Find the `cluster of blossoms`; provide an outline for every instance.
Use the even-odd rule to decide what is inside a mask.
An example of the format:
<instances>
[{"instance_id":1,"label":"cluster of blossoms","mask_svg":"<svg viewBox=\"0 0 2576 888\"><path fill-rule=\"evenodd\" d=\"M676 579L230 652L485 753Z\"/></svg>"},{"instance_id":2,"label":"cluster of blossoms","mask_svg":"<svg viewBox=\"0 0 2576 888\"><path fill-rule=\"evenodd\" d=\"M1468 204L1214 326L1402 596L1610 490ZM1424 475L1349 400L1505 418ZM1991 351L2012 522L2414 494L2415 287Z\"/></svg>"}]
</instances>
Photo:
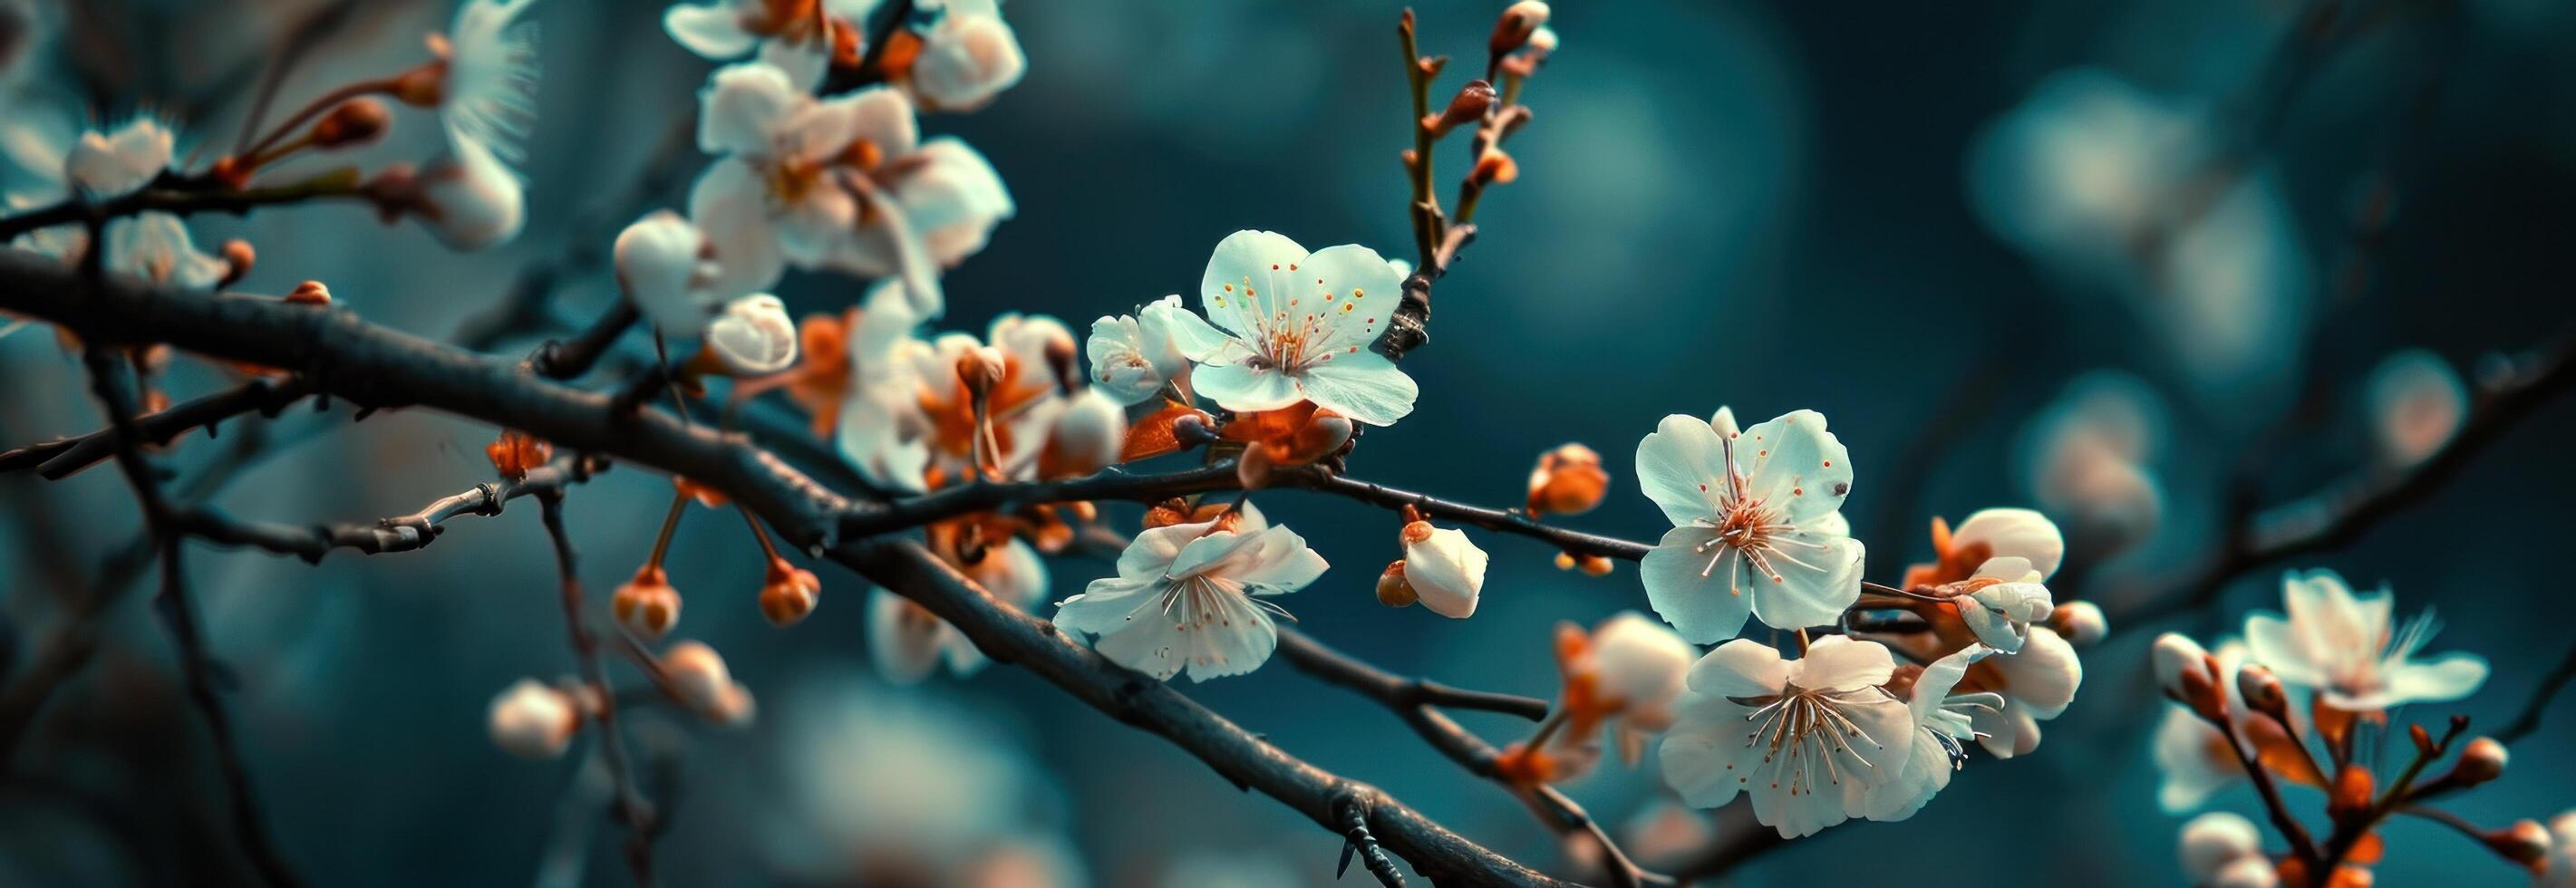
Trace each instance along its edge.
<instances>
[{"instance_id":1,"label":"cluster of blossoms","mask_svg":"<svg viewBox=\"0 0 2576 888\"><path fill-rule=\"evenodd\" d=\"M1083 474L1107 465L1116 455L1125 420L1116 407L1080 390L1070 331L1053 319L1005 316L985 341L963 333L923 339L916 330L944 310L938 275L977 252L1015 208L999 176L978 151L953 137L922 138L917 111L971 111L1019 80L1025 65L1014 36L993 3L916 4L903 17L883 16L880 46L867 46L859 27L876 13L873 3L744 1L670 7L663 22L676 42L714 61L756 56L715 69L701 92L695 145L714 159L689 194L686 214L665 208L647 213L618 234L612 251L617 283L661 345L697 343L694 353L666 368L675 386L692 393L727 378L737 401L777 388L814 412L818 434L842 433L842 447L867 479L891 490L917 493L959 481ZM1047 570L1024 536L1063 546L1070 528L979 516L931 528L937 550L976 579L1023 606L1044 593ZM984 661L962 635L906 600L881 590L870 601L871 652L888 678L918 682L944 661L962 675ZM713 509L732 505L711 488L677 477L673 502L651 555L611 600L617 621L644 638L661 639L677 626L684 603L663 562L690 502ZM662 657L663 688L720 723L749 718L749 695L730 682L713 650L688 641ZM770 289L792 268L877 280L859 308L797 322ZM525 681L494 704L495 735L513 749L562 747L545 708L575 712L577 697L547 698L545 685ZM800 621L819 603L819 578L788 561L754 522L766 565L756 601L765 618L782 627ZM504 474L544 462L523 443L493 451ZM872 85L819 96L845 74Z\"/></svg>"},{"instance_id":2,"label":"cluster of blossoms","mask_svg":"<svg viewBox=\"0 0 2576 888\"><path fill-rule=\"evenodd\" d=\"M2247 617L2241 638L2225 639L2213 650L2175 632L2157 638L2153 651L2155 675L2172 705L2155 736L2154 754L2165 776L2159 802L2173 814L2199 809L2217 792L2242 780L2256 787L2289 849L2280 855L2264 851L2261 833L2246 818L2227 812L2206 812L2184 826L2180 842L2183 868L2195 884L2232 888L2369 885L2382 852L2379 827L2396 813L2426 816L2449 823L2507 861L2523 867L2546 885L2563 885L2576 874L2555 850L2566 840L2531 819L2487 832L2431 809L2428 803L2495 780L2503 774L2509 756L2502 742L2482 736L2465 740L2468 719L2454 715L2438 737L2419 723L2405 726L2415 755L2395 774L2378 774L2369 751L2398 730L2393 715L2401 706L2459 701L2475 692L2489 675L2488 663L2475 654L2421 655L2438 628L2429 613L2398 623L2390 591L2357 594L2331 570L2288 573L2284 581L2285 613L2258 612ZM2286 786L2311 787L2325 794L2331 833L2314 836L2287 810ZM2453 762L2437 777L2428 769L2448 756Z\"/></svg>"}]
</instances>

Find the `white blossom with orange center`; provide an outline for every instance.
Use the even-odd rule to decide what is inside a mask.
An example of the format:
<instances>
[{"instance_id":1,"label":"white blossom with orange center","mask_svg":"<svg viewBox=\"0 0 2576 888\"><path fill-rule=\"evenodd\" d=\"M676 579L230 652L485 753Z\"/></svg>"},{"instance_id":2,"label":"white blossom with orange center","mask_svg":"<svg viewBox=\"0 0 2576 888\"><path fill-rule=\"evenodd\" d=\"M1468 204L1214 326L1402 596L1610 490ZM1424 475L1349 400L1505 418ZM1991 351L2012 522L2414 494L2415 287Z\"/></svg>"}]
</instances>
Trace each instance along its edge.
<instances>
[{"instance_id":1,"label":"white blossom with orange center","mask_svg":"<svg viewBox=\"0 0 2576 888\"><path fill-rule=\"evenodd\" d=\"M1265 599L1298 591L1321 576L1328 564L1285 526L1271 526L1249 505L1232 518L1154 528L1140 533L1120 557L1117 576L1094 580L1083 593L1063 601L1053 621L1065 630L1095 635L1094 648L1112 661L1164 681L1186 670L1192 681L1248 673L1265 663L1277 646L1275 616L1286 611Z\"/></svg>"},{"instance_id":2,"label":"white blossom with orange center","mask_svg":"<svg viewBox=\"0 0 2576 888\"><path fill-rule=\"evenodd\" d=\"M1979 644L1972 644L1926 666L1913 684L1907 707L1912 723L1907 756L1893 767L1896 774L1888 781L1869 790L1861 813L1870 820L1893 821L1908 819L1945 787L1966 759L1965 742L1977 737L1972 721L1977 712L2000 710L2007 702L1991 692L1953 693L1970 665L1992 653L1992 649Z\"/></svg>"},{"instance_id":3,"label":"white blossom with orange center","mask_svg":"<svg viewBox=\"0 0 2576 888\"><path fill-rule=\"evenodd\" d=\"M1874 642L1831 636L1817 640L1800 660L1784 660L1776 649L1747 639L1735 639L1713 650L1690 669L1678 719L1658 748L1666 780L1688 804L1706 809L1724 805L1741 792L1749 794L1756 819L1788 839L1808 835L1862 813L1870 790L1895 778L1910 749L1914 722L1906 706L1880 687L1892 677L1894 662L1887 648Z\"/></svg>"},{"instance_id":4,"label":"white blossom with orange center","mask_svg":"<svg viewBox=\"0 0 2576 888\"><path fill-rule=\"evenodd\" d=\"M1238 413L1275 410L1306 400L1358 422L1386 427L1412 411L1419 388L1394 362L1371 348L1383 333L1400 297L1401 280L1378 252L1359 245L1344 245L1310 253L1287 237L1271 232L1246 230L1226 237L1216 249L1202 279L1202 307L1207 319L1175 312L1172 335L1190 359L1204 365L1191 376L1197 394Z\"/></svg>"},{"instance_id":5,"label":"white blossom with orange center","mask_svg":"<svg viewBox=\"0 0 2576 888\"><path fill-rule=\"evenodd\" d=\"M1637 448L1637 472L1645 493L1661 507L1674 526L1642 560L1639 574L1654 610L1689 640L1703 645L1735 636L1749 615L1774 628L1790 629L1834 623L1859 595L1864 546L1850 537L1838 513L1853 478L1846 450L1828 430L1823 415L1801 409L1727 437L1705 420L1671 414Z\"/></svg>"},{"instance_id":6,"label":"white blossom with orange center","mask_svg":"<svg viewBox=\"0 0 2576 888\"><path fill-rule=\"evenodd\" d=\"M908 101L892 90L872 88L821 101L795 87L789 74L776 66L756 62L732 65L716 72L703 92L698 137L700 149L721 157L699 178L690 195L690 219L714 241L720 272L711 288L723 298L763 289L777 281L787 265L821 269L858 236L859 202L838 178L843 172L863 172L915 150L918 134Z\"/></svg>"}]
</instances>

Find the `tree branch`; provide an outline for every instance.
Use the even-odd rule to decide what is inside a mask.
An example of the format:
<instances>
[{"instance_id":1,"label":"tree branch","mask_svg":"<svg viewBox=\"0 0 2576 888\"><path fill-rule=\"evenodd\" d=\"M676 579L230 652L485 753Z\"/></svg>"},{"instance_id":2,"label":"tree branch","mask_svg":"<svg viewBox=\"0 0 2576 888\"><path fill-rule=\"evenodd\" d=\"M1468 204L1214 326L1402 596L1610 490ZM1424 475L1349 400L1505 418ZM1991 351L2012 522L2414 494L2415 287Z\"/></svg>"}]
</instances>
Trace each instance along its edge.
<instances>
[{"instance_id":1,"label":"tree branch","mask_svg":"<svg viewBox=\"0 0 2576 888\"><path fill-rule=\"evenodd\" d=\"M315 388L300 378L278 380L257 377L234 387L132 418L137 442L164 446L176 437L199 427L206 427L210 437L219 422L254 411L272 417L285 406L311 394ZM33 468L49 480L59 480L113 456L116 436L112 427L82 435L37 443L0 453L0 473Z\"/></svg>"},{"instance_id":2,"label":"tree branch","mask_svg":"<svg viewBox=\"0 0 2576 888\"><path fill-rule=\"evenodd\" d=\"M473 489L440 498L412 514L379 519L373 523L302 526L236 520L210 508L174 510L172 521L175 529L220 545L255 547L317 563L333 549L346 548L370 555L424 549L443 532L446 520L462 515L498 516L507 501L525 496L558 497L566 487L588 481L592 475L607 468L607 461L574 455L531 471L518 481L480 482Z\"/></svg>"},{"instance_id":3,"label":"tree branch","mask_svg":"<svg viewBox=\"0 0 2576 888\"><path fill-rule=\"evenodd\" d=\"M362 403L425 406L532 433L574 451L616 456L710 485L760 514L792 545L817 549L915 601L958 628L996 659L1021 665L1107 714L1171 740L1240 785L1264 792L1339 834L1331 800L1352 793L1368 801L1366 822L1377 839L1437 883L1551 885L1557 883L1449 831L1382 792L1299 761L1166 686L1114 665L1044 621L995 600L916 544L886 538L836 544L836 520L852 511L850 502L741 438L690 425L653 409L615 413L608 395L577 390L537 377L518 362L478 355L367 323L342 310L321 310L265 299L183 293L120 278L86 288L73 271L37 255L0 254L0 308L70 325L92 343L160 341L211 356L275 366L318 366L333 371L317 375L325 390Z\"/></svg>"},{"instance_id":4,"label":"tree branch","mask_svg":"<svg viewBox=\"0 0 2576 888\"><path fill-rule=\"evenodd\" d=\"M2558 693L2576 678L2576 646L2571 646L2561 660L2539 683L2517 717L2507 726L2493 736L2497 741L2508 745L2528 736L2538 729L2543 713Z\"/></svg>"},{"instance_id":5,"label":"tree branch","mask_svg":"<svg viewBox=\"0 0 2576 888\"><path fill-rule=\"evenodd\" d=\"M655 816L634 785L623 735L616 719L617 698L607 682L595 637L590 630L585 611L583 587L578 574L577 556L562 519L563 496L560 487L539 492L542 521L558 559L562 606L567 623L568 637L583 679L597 696L600 747L604 765L609 769L613 785L612 812L629 832L624 853L637 885L647 888L655 884L651 853Z\"/></svg>"}]
</instances>

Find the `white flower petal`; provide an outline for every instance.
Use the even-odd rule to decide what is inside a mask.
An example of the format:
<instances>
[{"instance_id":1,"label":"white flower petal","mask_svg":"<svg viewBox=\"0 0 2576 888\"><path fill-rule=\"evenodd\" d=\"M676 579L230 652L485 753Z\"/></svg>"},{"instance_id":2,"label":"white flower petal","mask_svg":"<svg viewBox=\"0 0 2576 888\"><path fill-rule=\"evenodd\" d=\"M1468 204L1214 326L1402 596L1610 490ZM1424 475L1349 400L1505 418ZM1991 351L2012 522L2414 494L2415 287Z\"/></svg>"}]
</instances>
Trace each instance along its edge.
<instances>
[{"instance_id":1,"label":"white flower petal","mask_svg":"<svg viewBox=\"0 0 2576 888\"><path fill-rule=\"evenodd\" d=\"M1667 415L1659 424L1657 430L1641 439L1636 456L1637 477L1646 495L1663 510L1668 520L1678 528L1720 514L1721 493L1729 483L1719 435L1707 424L1687 415Z\"/></svg>"},{"instance_id":2,"label":"white flower petal","mask_svg":"<svg viewBox=\"0 0 2576 888\"><path fill-rule=\"evenodd\" d=\"M1746 429L1735 441L1735 459L1749 477L1748 490L1751 497L1781 511L1788 523L1802 523L1839 510L1854 477L1846 448L1827 429L1826 417L1812 410L1798 410Z\"/></svg>"},{"instance_id":3,"label":"white flower petal","mask_svg":"<svg viewBox=\"0 0 2576 888\"><path fill-rule=\"evenodd\" d=\"M1772 628L1791 629L1834 624L1858 598L1866 548L1860 541L1846 537L1828 537L1803 531L1791 531L1775 536L1777 547L1767 556L1778 575L1768 578L1748 569L1746 583L1754 615Z\"/></svg>"},{"instance_id":4,"label":"white flower petal","mask_svg":"<svg viewBox=\"0 0 2576 888\"><path fill-rule=\"evenodd\" d=\"M1853 690L1885 684L1892 675L1894 666L1893 656L1884 645L1874 641L1852 639L1848 636L1830 635L1815 640L1801 659L1796 661L1789 677L1791 683L1803 688L1842 691Z\"/></svg>"},{"instance_id":5,"label":"white flower petal","mask_svg":"<svg viewBox=\"0 0 2576 888\"><path fill-rule=\"evenodd\" d=\"M1358 351L1335 354L1305 372L1300 381L1305 398L1358 422L1385 427L1411 413L1419 391L1416 383L1387 357L1363 347Z\"/></svg>"},{"instance_id":6,"label":"white flower petal","mask_svg":"<svg viewBox=\"0 0 2576 888\"><path fill-rule=\"evenodd\" d=\"M2063 536L2055 524L2037 511L2018 508L1989 508L1973 513L1954 530L1952 536L1954 546L1981 544L1987 547L1990 557L2023 557L2045 578L2054 574L2062 562L2065 549Z\"/></svg>"},{"instance_id":7,"label":"white flower petal","mask_svg":"<svg viewBox=\"0 0 2576 888\"><path fill-rule=\"evenodd\" d=\"M769 219L765 185L754 168L739 159L722 159L710 166L693 187L689 203L689 219L714 242L719 272L705 287L710 297L727 298L767 289L777 282L787 267L776 230Z\"/></svg>"},{"instance_id":8,"label":"white flower petal","mask_svg":"<svg viewBox=\"0 0 2576 888\"><path fill-rule=\"evenodd\" d=\"M1433 611L1452 618L1468 618L1475 610L1490 557L1458 529L1434 529L1427 540L1405 544L1404 576L1417 593L1422 604Z\"/></svg>"},{"instance_id":9,"label":"white flower petal","mask_svg":"<svg viewBox=\"0 0 2576 888\"><path fill-rule=\"evenodd\" d=\"M1731 548L1717 547L1702 551L1715 537L1712 529L1694 526L1672 528L1641 560L1638 573L1652 609L1687 640L1705 645L1736 636L1752 612L1752 599L1740 587L1751 570Z\"/></svg>"},{"instance_id":10,"label":"white flower petal","mask_svg":"<svg viewBox=\"0 0 2576 888\"><path fill-rule=\"evenodd\" d=\"M1258 331L1252 319L1268 309L1259 292L1271 284L1274 265L1282 270L1307 260L1307 251L1290 239L1274 232L1246 230L1231 234L1218 244L1203 275L1201 291L1202 308L1210 322L1236 336L1254 336Z\"/></svg>"},{"instance_id":11,"label":"white flower petal","mask_svg":"<svg viewBox=\"0 0 2576 888\"><path fill-rule=\"evenodd\" d=\"M715 0L704 5L676 4L666 11L663 22L666 33L685 48L707 60L724 60L737 58L751 52L758 39L741 27L741 15L730 0Z\"/></svg>"},{"instance_id":12,"label":"white flower petal","mask_svg":"<svg viewBox=\"0 0 2576 888\"><path fill-rule=\"evenodd\" d=\"M717 71L701 93L702 108L698 128L699 149L710 154L738 154L765 156L775 148L773 137L790 116L813 105L813 98L795 87L788 73L774 66L755 62L729 65Z\"/></svg>"},{"instance_id":13,"label":"white flower petal","mask_svg":"<svg viewBox=\"0 0 2576 888\"><path fill-rule=\"evenodd\" d=\"M1241 363L1202 366L1193 373L1193 385L1198 395L1208 399L1229 410L1247 412L1281 409L1305 399L1295 380L1275 367L1256 369Z\"/></svg>"}]
</instances>

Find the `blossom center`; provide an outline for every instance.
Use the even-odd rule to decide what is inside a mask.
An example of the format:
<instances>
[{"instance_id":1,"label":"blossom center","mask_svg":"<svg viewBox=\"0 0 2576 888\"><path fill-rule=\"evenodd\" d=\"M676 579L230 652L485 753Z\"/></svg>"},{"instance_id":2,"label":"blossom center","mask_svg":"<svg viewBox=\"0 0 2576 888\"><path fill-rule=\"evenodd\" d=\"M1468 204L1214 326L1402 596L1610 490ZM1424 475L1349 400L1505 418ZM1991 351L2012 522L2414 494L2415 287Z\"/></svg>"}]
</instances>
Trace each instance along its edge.
<instances>
[{"instance_id":1,"label":"blossom center","mask_svg":"<svg viewBox=\"0 0 2576 888\"><path fill-rule=\"evenodd\" d=\"M1841 785L1849 768L1868 766L1868 758L1857 751L1861 744L1879 750L1885 747L1840 710L1842 706L1860 704L1885 693L1874 686L1842 691L1804 689L1789 684L1779 696L1729 699L1754 709L1743 717L1756 726L1746 740L1748 748L1763 748L1762 767L1771 771L1771 789L1786 788L1791 795L1810 795L1825 787ZM1739 783L1749 783L1750 777L1739 777Z\"/></svg>"},{"instance_id":2,"label":"blossom center","mask_svg":"<svg viewBox=\"0 0 2576 888\"><path fill-rule=\"evenodd\" d=\"M1246 363L1258 370L1275 369L1292 374L1301 373L1333 359L1338 354L1355 354L1374 332L1376 317L1365 317L1356 329L1341 318L1354 314L1365 291L1354 287L1346 296L1329 288L1323 278L1314 278L1310 296L1293 295L1302 285L1296 283L1297 263L1272 264L1266 281L1257 283L1248 275L1224 286L1214 302L1216 309L1233 311L1253 353Z\"/></svg>"}]
</instances>

